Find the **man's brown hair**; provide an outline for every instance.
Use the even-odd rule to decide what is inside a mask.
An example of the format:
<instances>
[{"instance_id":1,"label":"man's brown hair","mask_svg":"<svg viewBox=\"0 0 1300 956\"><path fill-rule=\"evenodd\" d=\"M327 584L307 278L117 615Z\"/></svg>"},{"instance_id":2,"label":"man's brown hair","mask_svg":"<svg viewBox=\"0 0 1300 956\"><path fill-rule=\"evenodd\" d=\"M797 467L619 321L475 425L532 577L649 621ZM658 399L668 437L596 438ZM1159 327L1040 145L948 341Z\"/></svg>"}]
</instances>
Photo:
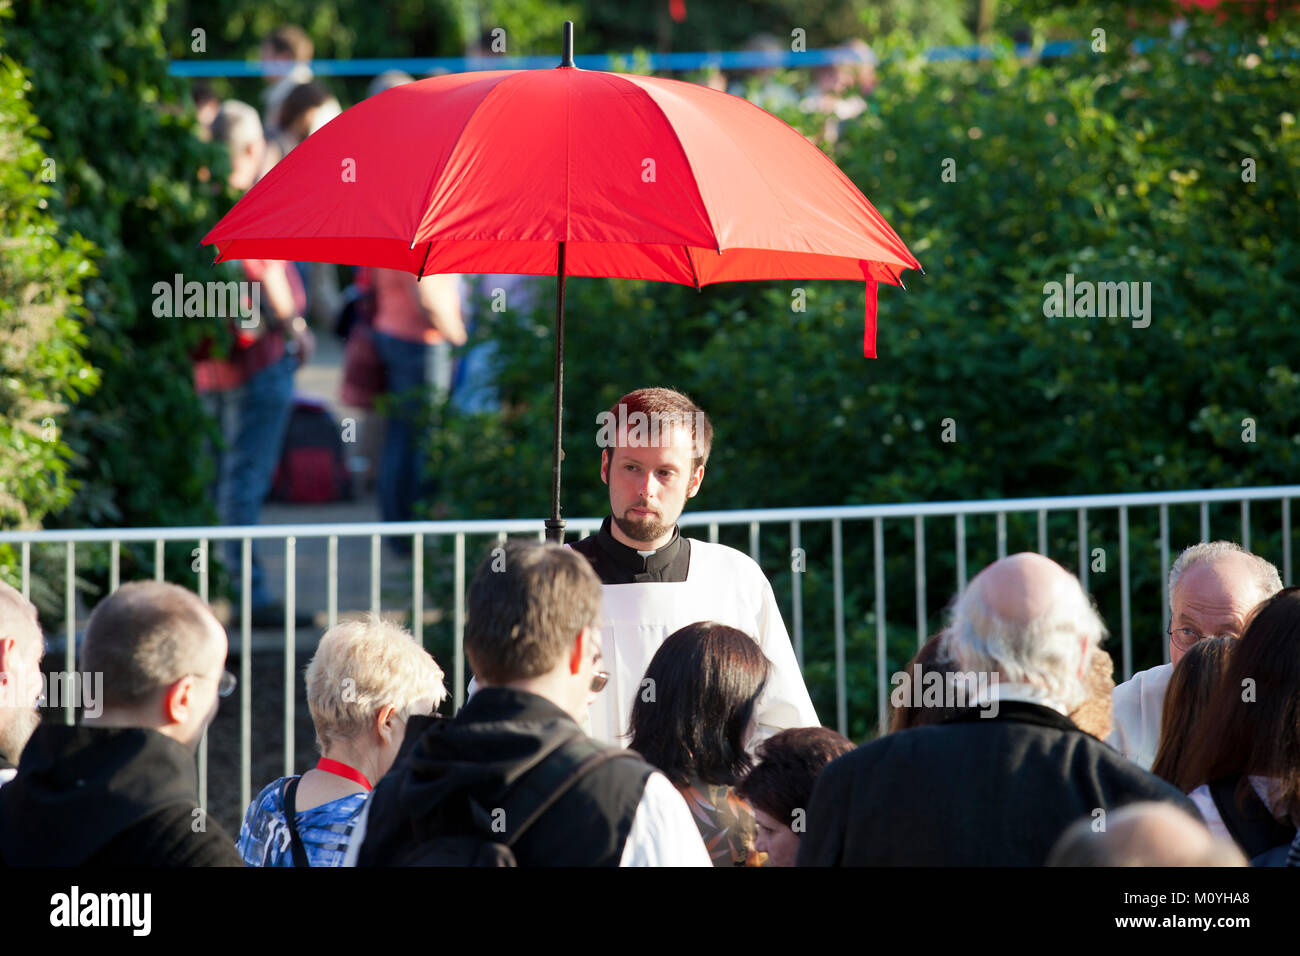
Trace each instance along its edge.
<instances>
[{"instance_id":1,"label":"man's brown hair","mask_svg":"<svg viewBox=\"0 0 1300 956\"><path fill-rule=\"evenodd\" d=\"M693 443L692 472L707 462L711 449L713 430L709 416L686 394L671 389L654 387L639 389L625 395L608 410L609 421L616 423L612 433L617 437L617 422L630 420L633 413L642 413L652 422L663 421L689 430ZM658 434L658 428L653 426L654 433ZM613 453L611 449L610 458L612 463Z\"/></svg>"},{"instance_id":2,"label":"man's brown hair","mask_svg":"<svg viewBox=\"0 0 1300 956\"><path fill-rule=\"evenodd\" d=\"M104 704L114 707L133 707L146 702L155 694L187 674L204 674L211 651L213 616L197 595L175 584L155 581L139 581L125 584L97 605L86 626L84 640L84 666L91 673L103 673Z\"/></svg>"},{"instance_id":3,"label":"man's brown hair","mask_svg":"<svg viewBox=\"0 0 1300 956\"><path fill-rule=\"evenodd\" d=\"M465 652L478 680L488 684L503 684L548 673L571 648L579 631L596 623L601 603L600 581L585 558L567 547L530 541L513 540L494 547L480 565L468 592L465 637Z\"/></svg>"}]
</instances>

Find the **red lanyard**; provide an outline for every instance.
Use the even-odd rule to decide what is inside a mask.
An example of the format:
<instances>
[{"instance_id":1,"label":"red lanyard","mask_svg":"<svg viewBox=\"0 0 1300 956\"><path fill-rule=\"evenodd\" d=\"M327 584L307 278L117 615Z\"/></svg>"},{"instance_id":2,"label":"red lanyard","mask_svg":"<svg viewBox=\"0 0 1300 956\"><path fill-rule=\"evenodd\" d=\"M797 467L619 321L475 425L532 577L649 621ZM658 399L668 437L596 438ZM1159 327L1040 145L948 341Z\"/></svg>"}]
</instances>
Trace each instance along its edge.
<instances>
[{"instance_id":1,"label":"red lanyard","mask_svg":"<svg viewBox=\"0 0 1300 956\"><path fill-rule=\"evenodd\" d=\"M373 789L371 784L363 774L352 767L329 758L321 757L315 768L325 772L334 774L356 782L369 791Z\"/></svg>"}]
</instances>

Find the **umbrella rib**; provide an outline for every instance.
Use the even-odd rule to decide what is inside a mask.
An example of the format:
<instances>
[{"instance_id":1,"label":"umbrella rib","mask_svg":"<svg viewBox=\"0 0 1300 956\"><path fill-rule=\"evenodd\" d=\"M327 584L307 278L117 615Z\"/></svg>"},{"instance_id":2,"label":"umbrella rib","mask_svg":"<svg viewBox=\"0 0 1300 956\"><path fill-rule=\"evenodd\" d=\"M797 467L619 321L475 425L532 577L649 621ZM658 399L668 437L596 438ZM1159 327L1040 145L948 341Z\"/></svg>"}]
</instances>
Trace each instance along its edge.
<instances>
[{"instance_id":1,"label":"umbrella rib","mask_svg":"<svg viewBox=\"0 0 1300 956\"><path fill-rule=\"evenodd\" d=\"M690 157L668 114L647 88L626 77L620 77L626 82L639 91L663 120L666 129L675 143L687 170L691 172L690 183L694 188L705 223L713 236L718 255L722 254L719 233L707 204L700 189Z\"/></svg>"},{"instance_id":2,"label":"umbrella rib","mask_svg":"<svg viewBox=\"0 0 1300 956\"><path fill-rule=\"evenodd\" d=\"M426 251L418 273L417 274L417 282L421 280L431 251L432 241L430 240L426 245Z\"/></svg>"}]
</instances>

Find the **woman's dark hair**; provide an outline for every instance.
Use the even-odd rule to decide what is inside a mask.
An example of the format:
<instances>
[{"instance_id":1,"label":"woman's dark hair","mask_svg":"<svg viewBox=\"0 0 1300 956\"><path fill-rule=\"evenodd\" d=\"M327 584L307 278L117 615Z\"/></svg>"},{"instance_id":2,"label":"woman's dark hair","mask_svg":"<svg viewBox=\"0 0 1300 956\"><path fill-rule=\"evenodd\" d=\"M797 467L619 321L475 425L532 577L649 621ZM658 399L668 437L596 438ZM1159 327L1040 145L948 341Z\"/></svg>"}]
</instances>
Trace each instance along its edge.
<instances>
[{"instance_id":1,"label":"woman's dark hair","mask_svg":"<svg viewBox=\"0 0 1300 956\"><path fill-rule=\"evenodd\" d=\"M1190 648L1174 668L1164 698L1162 709L1159 747L1151 772L1186 792L1198 785L1188 777L1187 760L1194 742L1205 735L1206 726L1202 720L1211 699L1222 682L1228 661L1238 639L1223 637L1200 640Z\"/></svg>"},{"instance_id":2,"label":"woman's dark hair","mask_svg":"<svg viewBox=\"0 0 1300 956\"><path fill-rule=\"evenodd\" d=\"M715 785L734 785L752 765L744 745L756 704L770 673L770 663L755 641L742 631L714 622L698 622L679 629L668 637L652 658L633 706L629 729L630 747L665 774L677 787L686 786L691 778Z\"/></svg>"},{"instance_id":3,"label":"woman's dark hair","mask_svg":"<svg viewBox=\"0 0 1300 956\"><path fill-rule=\"evenodd\" d=\"M1259 605L1228 661L1223 681L1214 691L1199 726L1204 730L1189 742L1186 779L1192 787L1225 778L1240 777L1238 787L1248 787L1247 775L1272 776L1281 804L1273 808L1300 820L1300 588L1290 586Z\"/></svg>"},{"instance_id":4,"label":"woman's dark hair","mask_svg":"<svg viewBox=\"0 0 1300 956\"><path fill-rule=\"evenodd\" d=\"M931 671L943 675L956 671L956 666L942 657L942 642L945 632L941 631L929 637L905 668L906 683L901 686L895 684L895 693L900 689L904 690L901 698L906 702L901 705L894 705L891 697L891 710L887 734L895 732L938 723L958 713L958 708L914 706L909 702L912 698L911 687L914 682L919 684L918 675L922 681Z\"/></svg>"},{"instance_id":5,"label":"woman's dark hair","mask_svg":"<svg viewBox=\"0 0 1300 956\"><path fill-rule=\"evenodd\" d=\"M796 810L807 809L817 777L827 764L856 748L852 741L835 731L824 727L803 727L785 730L762 742L757 749L759 763L744 779L736 789L738 795L769 816L790 826Z\"/></svg>"}]
</instances>

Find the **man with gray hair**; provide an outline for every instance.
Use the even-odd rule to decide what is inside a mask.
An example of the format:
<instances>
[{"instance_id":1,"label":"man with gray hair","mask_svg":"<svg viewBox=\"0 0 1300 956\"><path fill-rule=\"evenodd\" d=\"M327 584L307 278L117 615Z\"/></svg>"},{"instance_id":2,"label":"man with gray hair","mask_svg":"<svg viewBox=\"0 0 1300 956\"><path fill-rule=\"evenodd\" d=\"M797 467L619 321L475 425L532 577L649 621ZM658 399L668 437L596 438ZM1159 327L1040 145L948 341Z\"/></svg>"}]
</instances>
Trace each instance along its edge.
<instances>
[{"instance_id":1,"label":"man with gray hair","mask_svg":"<svg viewBox=\"0 0 1300 956\"><path fill-rule=\"evenodd\" d=\"M1114 727L1107 742L1144 769L1151 769L1159 746L1163 701L1174 667L1194 644L1208 636L1241 637L1252 609L1282 589L1281 578L1275 565L1233 543L1222 540L1193 545L1181 553L1169 570L1168 587L1170 607L1169 662L1138 673L1129 680L1116 686L1113 693Z\"/></svg>"},{"instance_id":2,"label":"man with gray hair","mask_svg":"<svg viewBox=\"0 0 1300 956\"><path fill-rule=\"evenodd\" d=\"M1076 578L1052 561L1038 554L1022 553L999 560L979 573L955 602L944 654L982 690L975 703L948 721L885 735L832 762L817 779L797 860L801 866L918 865L1041 866L1062 831L1076 819L1138 800L1170 802L1195 815L1193 803L1169 784L1140 769L1079 728L1066 716L1087 694L1084 681L1090 659L1106 630Z\"/></svg>"},{"instance_id":3,"label":"man with gray hair","mask_svg":"<svg viewBox=\"0 0 1300 956\"><path fill-rule=\"evenodd\" d=\"M86 625L83 649L85 670L102 676L102 706L99 716L83 715L82 726L45 723L36 729L22 755L15 778L0 790L0 866L243 866L232 840L197 806L196 748L222 697L233 689L235 677L225 670L228 638L211 611L196 595L174 584L149 581L128 583L98 604Z\"/></svg>"},{"instance_id":4,"label":"man with gray hair","mask_svg":"<svg viewBox=\"0 0 1300 956\"><path fill-rule=\"evenodd\" d=\"M40 662L43 652L43 639L35 606L9 584L0 580L0 787L14 777L19 758L29 738L40 723L39 702L42 689Z\"/></svg>"}]
</instances>

